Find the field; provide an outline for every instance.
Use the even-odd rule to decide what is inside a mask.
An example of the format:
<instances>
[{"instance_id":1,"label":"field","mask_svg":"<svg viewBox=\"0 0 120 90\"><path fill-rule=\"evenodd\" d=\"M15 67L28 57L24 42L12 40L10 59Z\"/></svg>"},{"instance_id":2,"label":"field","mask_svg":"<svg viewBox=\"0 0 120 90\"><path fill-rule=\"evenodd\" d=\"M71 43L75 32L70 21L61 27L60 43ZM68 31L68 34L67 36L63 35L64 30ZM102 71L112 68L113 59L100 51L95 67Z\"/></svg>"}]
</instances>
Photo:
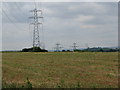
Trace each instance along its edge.
<instances>
[{"instance_id":1,"label":"field","mask_svg":"<svg viewBox=\"0 0 120 90\"><path fill-rule=\"evenodd\" d=\"M118 53L116 52L3 52L2 55L2 67L3 79L2 77L3 83L3 88L12 87L24 87L43 88L118 88Z\"/></svg>"}]
</instances>

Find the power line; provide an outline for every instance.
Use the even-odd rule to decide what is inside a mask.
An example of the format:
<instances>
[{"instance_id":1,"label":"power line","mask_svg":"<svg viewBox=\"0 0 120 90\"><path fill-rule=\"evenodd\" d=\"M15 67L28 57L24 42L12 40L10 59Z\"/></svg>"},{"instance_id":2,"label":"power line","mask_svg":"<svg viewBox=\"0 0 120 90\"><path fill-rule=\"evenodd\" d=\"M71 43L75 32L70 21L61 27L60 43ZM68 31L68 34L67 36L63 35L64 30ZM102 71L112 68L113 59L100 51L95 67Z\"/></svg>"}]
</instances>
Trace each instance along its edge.
<instances>
[{"instance_id":1,"label":"power line","mask_svg":"<svg viewBox=\"0 0 120 90\"><path fill-rule=\"evenodd\" d=\"M17 23L14 23L19 20L13 15L13 12L11 15L14 19L14 20L12 19L11 19L10 15L7 14L6 11L7 10L7 11L11 11L9 10L7 5L8 5L8 2L6 6L6 4L4 4L5 6L5 8L6 10L1 9L3 10L3 11L9 20L11 22L15 24ZM23 30L27 30L28 28L23 27L25 28L23 28L19 26L19 28ZM14 25L17 26L18 28L18 25ZM15 22L13 21L15 20ZM13 11L14 11L14 10L13 9ZM26 15L25 14L25 16L26 16ZM26 23L27 23L27 22L26 21Z\"/></svg>"},{"instance_id":2,"label":"power line","mask_svg":"<svg viewBox=\"0 0 120 90\"><path fill-rule=\"evenodd\" d=\"M42 46L44 50L45 48L45 44L44 33L43 22L41 25L41 44L44 44Z\"/></svg>"},{"instance_id":3,"label":"power line","mask_svg":"<svg viewBox=\"0 0 120 90\"><path fill-rule=\"evenodd\" d=\"M42 26L42 31L41 29L42 33L42 37L43 45L43 49L45 49L45 41L44 34L44 30L43 26L44 28L43 24L41 24ZM41 2L38 2L38 8L41 8L42 11L42 2L41 4ZM42 18L42 22L44 23L44 18ZM41 12L41 15L44 16L43 13L44 12Z\"/></svg>"},{"instance_id":4,"label":"power line","mask_svg":"<svg viewBox=\"0 0 120 90\"><path fill-rule=\"evenodd\" d=\"M2 9L2 11L4 14L13 25L16 26L17 30L18 28L26 31L27 30L22 28L17 26L15 22L13 22L13 20L8 16L6 12Z\"/></svg>"},{"instance_id":5,"label":"power line","mask_svg":"<svg viewBox=\"0 0 120 90\"><path fill-rule=\"evenodd\" d=\"M29 25L29 31L30 41L32 44L32 37L31 33L30 24Z\"/></svg>"},{"instance_id":6,"label":"power line","mask_svg":"<svg viewBox=\"0 0 120 90\"><path fill-rule=\"evenodd\" d=\"M20 8L16 2L14 2L18 12L19 9L20 15L21 16L26 16L28 14L24 14L23 10Z\"/></svg>"},{"instance_id":7,"label":"power line","mask_svg":"<svg viewBox=\"0 0 120 90\"><path fill-rule=\"evenodd\" d=\"M42 3L40 2L38 2L38 8L41 8L42 10Z\"/></svg>"},{"instance_id":8,"label":"power line","mask_svg":"<svg viewBox=\"0 0 120 90\"><path fill-rule=\"evenodd\" d=\"M18 9L16 10L21 10L19 12L21 11L23 13L20 13L22 16L26 16L26 19L28 16L28 14L23 12L23 10L21 8L20 4L15 2L15 4ZM27 20L28 20L29 19L27 19Z\"/></svg>"},{"instance_id":9,"label":"power line","mask_svg":"<svg viewBox=\"0 0 120 90\"><path fill-rule=\"evenodd\" d=\"M6 15L6 16L12 24L14 24L16 27L18 29L16 24L12 21L3 9L2 8L2 13L3 11L4 15Z\"/></svg>"},{"instance_id":10,"label":"power line","mask_svg":"<svg viewBox=\"0 0 120 90\"><path fill-rule=\"evenodd\" d=\"M9 7L8 6L9 4L8 3L3 5L5 5L5 8L7 11L11 11L10 14L12 16L12 18L14 18L14 19L16 22L20 22L20 20L22 20L23 17L27 16L26 18L27 20L26 21L29 20L27 19L28 16L27 16L27 14L24 14L24 12L21 10L21 8L19 7L16 2L14 2L15 3L14 5L16 8L12 8L12 11L11 10L9 10ZM14 15L14 12L12 12L12 11L17 11L18 13L19 13L19 17L21 17L21 19L19 19L18 17L16 17L16 15ZM23 21L25 21L24 18ZM25 23L28 23L28 22L25 22ZM18 10L20 11L18 12ZM14 9L14 10L13 10ZM16 13L16 12L15 12ZM8 16L9 16L9 15Z\"/></svg>"},{"instance_id":11,"label":"power line","mask_svg":"<svg viewBox=\"0 0 120 90\"><path fill-rule=\"evenodd\" d=\"M20 7L18 6L16 2L14 2L16 6L18 9L18 10L22 11ZM23 15L23 14L22 13L22 15Z\"/></svg>"},{"instance_id":12,"label":"power line","mask_svg":"<svg viewBox=\"0 0 120 90\"><path fill-rule=\"evenodd\" d=\"M15 19L15 21L18 21L18 19L16 18L16 16L11 12L14 11L12 7L12 11L11 10L9 10L9 7L8 7L8 2L7 5L5 3L4 6L6 7L4 9L6 9L6 10L3 10L7 12L7 11L10 11L10 14ZM6 11L6 10L8 10ZM7 14L7 13L6 13Z\"/></svg>"},{"instance_id":13,"label":"power line","mask_svg":"<svg viewBox=\"0 0 120 90\"><path fill-rule=\"evenodd\" d=\"M36 1L34 0L35 9L36 7L37 9Z\"/></svg>"}]
</instances>

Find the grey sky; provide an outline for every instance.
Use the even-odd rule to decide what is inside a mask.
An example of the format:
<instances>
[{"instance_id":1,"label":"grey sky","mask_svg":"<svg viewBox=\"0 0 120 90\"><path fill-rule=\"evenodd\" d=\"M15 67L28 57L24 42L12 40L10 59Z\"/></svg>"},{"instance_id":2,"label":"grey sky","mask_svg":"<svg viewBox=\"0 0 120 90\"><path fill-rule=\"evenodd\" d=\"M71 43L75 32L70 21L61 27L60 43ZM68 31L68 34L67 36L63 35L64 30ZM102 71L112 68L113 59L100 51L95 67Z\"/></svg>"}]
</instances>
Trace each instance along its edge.
<instances>
[{"instance_id":1,"label":"grey sky","mask_svg":"<svg viewBox=\"0 0 120 90\"><path fill-rule=\"evenodd\" d=\"M42 7L40 3L37 3L37 9L42 8L43 12L44 18L44 37L46 49L52 49L58 41L65 49L69 49L75 41L79 46L79 48L87 47L86 46L87 43L90 47L96 47L100 46L104 47L109 46L107 47L118 46L118 24L117 26L118 20L118 3L116 2L108 2L104 3L100 2L97 3L93 2L94 3L88 2L42 2ZM32 33L33 29L31 25L30 30L29 29L29 22L28 17L33 15L31 14L30 14L29 10L34 9L34 3L24 2L18 2L14 3L10 2L8 3L3 3L3 10L6 12L4 13L3 14L3 50L17 50L21 49L25 47L31 47L32 45ZM43 41L42 34L41 36L42 31L40 29L40 39L42 43ZM8 17L12 20L12 23L8 18ZM7 17L6 17L5 13L9 16Z\"/></svg>"}]
</instances>

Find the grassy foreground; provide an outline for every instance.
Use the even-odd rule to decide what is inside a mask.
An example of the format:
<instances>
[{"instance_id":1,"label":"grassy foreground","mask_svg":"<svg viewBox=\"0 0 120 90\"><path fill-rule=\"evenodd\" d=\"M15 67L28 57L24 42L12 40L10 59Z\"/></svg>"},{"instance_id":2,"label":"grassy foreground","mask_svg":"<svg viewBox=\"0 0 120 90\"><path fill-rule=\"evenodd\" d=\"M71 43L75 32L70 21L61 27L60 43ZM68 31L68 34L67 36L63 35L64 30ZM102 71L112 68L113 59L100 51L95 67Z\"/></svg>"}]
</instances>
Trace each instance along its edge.
<instances>
[{"instance_id":1,"label":"grassy foreground","mask_svg":"<svg viewBox=\"0 0 120 90\"><path fill-rule=\"evenodd\" d=\"M118 53L116 52L103 52L105 53L99 52L80 52L82 53L76 52L3 52L2 54L3 76L2 81L3 79L3 88L12 87L24 87L43 88L78 88L117 88L118 86Z\"/></svg>"}]
</instances>

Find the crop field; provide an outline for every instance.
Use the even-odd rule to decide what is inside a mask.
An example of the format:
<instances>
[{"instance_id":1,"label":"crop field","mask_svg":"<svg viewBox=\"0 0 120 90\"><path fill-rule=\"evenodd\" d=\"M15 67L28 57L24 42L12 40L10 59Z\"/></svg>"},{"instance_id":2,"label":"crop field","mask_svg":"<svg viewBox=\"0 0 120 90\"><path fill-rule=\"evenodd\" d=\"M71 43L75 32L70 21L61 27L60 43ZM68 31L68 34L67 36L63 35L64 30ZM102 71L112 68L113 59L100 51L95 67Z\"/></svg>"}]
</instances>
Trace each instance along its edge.
<instances>
[{"instance_id":1,"label":"crop field","mask_svg":"<svg viewBox=\"0 0 120 90\"><path fill-rule=\"evenodd\" d=\"M2 55L2 70L3 77L2 75L3 88L11 88L16 87L23 88L27 87L38 88L118 88L118 53L116 52L3 52Z\"/></svg>"}]
</instances>

